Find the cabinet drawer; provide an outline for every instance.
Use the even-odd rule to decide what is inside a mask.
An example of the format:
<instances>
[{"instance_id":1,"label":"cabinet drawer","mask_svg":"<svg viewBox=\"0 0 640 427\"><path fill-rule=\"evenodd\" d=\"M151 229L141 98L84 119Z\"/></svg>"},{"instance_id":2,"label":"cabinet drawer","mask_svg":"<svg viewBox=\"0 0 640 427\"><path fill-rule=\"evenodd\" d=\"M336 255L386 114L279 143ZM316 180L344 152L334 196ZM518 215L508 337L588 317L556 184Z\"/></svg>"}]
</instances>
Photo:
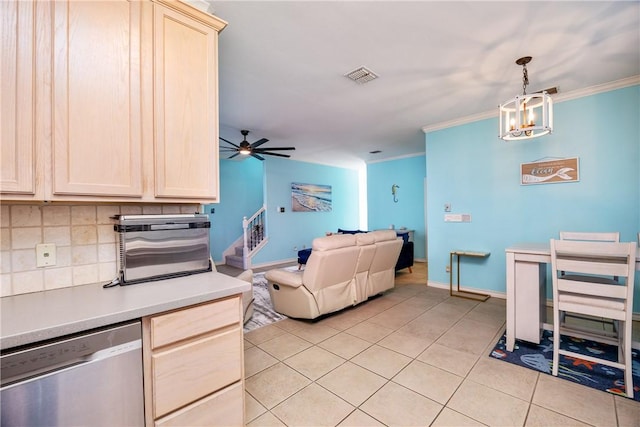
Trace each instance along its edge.
<instances>
[{"instance_id":1,"label":"cabinet drawer","mask_svg":"<svg viewBox=\"0 0 640 427\"><path fill-rule=\"evenodd\" d=\"M157 421L155 425L159 427L184 426L191 426L196 427L203 426L242 426L244 419L243 390L242 383L239 382L210 396L204 398Z\"/></svg>"},{"instance_id":2,"label":"cabinet drawer","mask_svg":"<svg viewBox=\"0 0 640 427\"><path fill-rule=\"evenodd\" d=\"M152 355L152 370L154 402L154 418L160 417L181 407L196 401L241 379L242 373L242 329L238 327L220 334L210 336L165 351L157 352Z\"/></svg>"},{"instance_id":3,"label":"cabinet drawer","mask_svg":"<svg viewBox=\"0 0 640 427\"><path fill-rule=\"evenodd\" d=\"M151 346L153 349L215 330L230 325L240 323L240 297L234 297L228 299L198 306L191 308L153 317L151 320Z\"/></svg>"}]
</instances>

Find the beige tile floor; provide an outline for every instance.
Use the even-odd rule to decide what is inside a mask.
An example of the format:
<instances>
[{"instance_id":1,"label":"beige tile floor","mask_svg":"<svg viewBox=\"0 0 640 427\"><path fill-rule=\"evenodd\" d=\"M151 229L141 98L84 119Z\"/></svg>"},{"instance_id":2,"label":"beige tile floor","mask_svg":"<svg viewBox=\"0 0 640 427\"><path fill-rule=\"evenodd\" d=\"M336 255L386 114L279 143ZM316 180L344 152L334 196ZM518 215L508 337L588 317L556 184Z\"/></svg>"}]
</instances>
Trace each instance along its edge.
<instances>
[{"instance_id":1,"label":"beige tile floor","mask_svg":"<svg viewBox=\"0 0 640 427\"><path fill-rule=\"evenodd\" d=\"M508 426L640 426L640 403L490 358L488 354L505 328L505 300L491 298L483 303L448 296L448 291L425 286L426 269L417 267L411 275L406 271L398 274L395 288L382 296L313 323L288 319L248 332L245 336L246 418L247 426L476 426L485 425Z\"/></svg>"}]
</instances>

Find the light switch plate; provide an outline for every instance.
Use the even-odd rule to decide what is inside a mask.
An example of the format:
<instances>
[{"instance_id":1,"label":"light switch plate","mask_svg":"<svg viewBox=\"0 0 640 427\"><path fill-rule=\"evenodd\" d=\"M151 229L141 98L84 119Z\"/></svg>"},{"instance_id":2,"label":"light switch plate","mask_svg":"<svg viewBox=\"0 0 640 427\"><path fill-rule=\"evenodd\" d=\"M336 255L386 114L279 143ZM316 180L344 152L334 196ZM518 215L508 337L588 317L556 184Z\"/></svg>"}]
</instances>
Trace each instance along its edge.
<instances>
[{"instance_id":1,"label":"light switch plate","mask_svg":"<svg viewBox=\"0 0 640 427\"><path fill-rule=\"evenodd\" d=\"M37 267L43 267L56 265L56 244L37 244L36 247L36 261Z\"/></svg>"},{"instance_id":2,"label":"light switch plate","mask_svg":"<svg viewBox=\"0 0 640 427\"><path fill-rule=\"evenodd\" d=\"M469 214L457 214L451 213L449 214L445 214L444 217L444 221L447 222L471 222L471 215Z\"/></svg>"}]
</instances>

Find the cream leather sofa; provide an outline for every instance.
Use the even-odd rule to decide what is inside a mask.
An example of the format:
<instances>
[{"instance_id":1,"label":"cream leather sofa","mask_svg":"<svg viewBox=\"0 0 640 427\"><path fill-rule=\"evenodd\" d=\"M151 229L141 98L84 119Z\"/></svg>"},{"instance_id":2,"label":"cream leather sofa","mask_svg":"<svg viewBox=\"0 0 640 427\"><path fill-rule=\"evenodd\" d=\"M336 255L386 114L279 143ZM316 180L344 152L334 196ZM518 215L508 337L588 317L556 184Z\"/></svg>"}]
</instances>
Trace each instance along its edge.
<instances>
[{"instance_id":1,"label":"cream leather sofa","mask_svg":"<svg viewBox=\"0 0 640 427\"><path fill-rule=\"evenodd\" d=\"M395 278L395 265L403 243L393 230L382 230L368 233L354 234L340 234L317 238L312 242L312 251L303 271L290 271L282 269L269 270L265 275L272 303L276 312L295 318L313 319L321 315L333 312L362 302L373 296L393 287Z\"/></svg>"}]
</instances>

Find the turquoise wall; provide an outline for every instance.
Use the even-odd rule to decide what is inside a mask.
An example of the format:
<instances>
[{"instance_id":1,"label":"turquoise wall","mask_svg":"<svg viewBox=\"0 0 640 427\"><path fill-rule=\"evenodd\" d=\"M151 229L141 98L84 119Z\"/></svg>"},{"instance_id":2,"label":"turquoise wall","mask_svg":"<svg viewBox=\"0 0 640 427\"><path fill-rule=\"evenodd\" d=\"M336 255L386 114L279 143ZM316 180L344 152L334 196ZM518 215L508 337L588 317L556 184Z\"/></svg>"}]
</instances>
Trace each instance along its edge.
<instances>
[{"instance_id":1,"label":"turquoise wall","mask_svg":"<svg viewBox=\"0 0 640 427\"><path fill-rule=\"evenodd\" d=\"M220 202L216 204L206 205L204 212L209 214L212 225L210 233L211 239L211 251L214 262L219 263L223 261L222 254L232 243L242 235L242 220L244 216L251 217L263 204L263 176L264 172L262 162L252 157L241 161L228 160L224 159L220 160ZM215 209L215 213L211 213L211 209Z\"/></svg>"},{"instance_id":2,"label":"turquoise wall","mask_svg":"<svg viewBox=\"0 0 640 427\"><path fill-rule=\"evenodd\" d=\"M370 230L388 228L393 224L396 229L402 227L415 230L414 235L414 257L420 259L426 259L425 244L425 235L424 182L426 171L425 155L421 155L412 157L367 164L367 190L368 222ZM393 184L398 185L397 194L397 203L393 201L391 190Z\"/></svg>"},{"instance_id":3,"label":"turquoise wall","mask_svg":"<svg viewBox=\"0 0 640 427\"><path fill-rule=\"evenodd\" d=\"M269 240L268 245L258 252L251 262L254 267L297 258L297 251L292 248L311 247L311 243L314 238L325 235L327 231L335 232L337 228L358 227L359 221L359 205L358 172L354 170L292 160L275 158L267 158L263 163L265 170L265 203L267 207L267 233ZM292 212L291 189L291 182L328 185L332 186L332 212ZM284 214L276 211L279 206L286 208Z\"/></svg>"},{"instance_id":4,"label":"turquoise wall","mask_svg":"<svg viewBox=\"0 0 640 427\"><path fill-rule=\"evenodd\" d=\"M557 236L559 231L620 231L621 241L635 241L640 229L640 85L554 104L554 134L530 140L506 142L498 139L498 118L479 121L426 134L427 204L427 223L429 280L448 284L449 277L445 270L451 249L491 251L490 257L483 261L464 259L461 271L463 286L505 293L505 248L517 242L545 242ZM520 186L519 176L521 163L534 161L548 157L579 157L580 182ZM472 223L444 223L444 203L451 203L453 213L471 213ZM640 310L640 285L637 277L635 290L636 312Z\"/></svg>"}]
</instances>

